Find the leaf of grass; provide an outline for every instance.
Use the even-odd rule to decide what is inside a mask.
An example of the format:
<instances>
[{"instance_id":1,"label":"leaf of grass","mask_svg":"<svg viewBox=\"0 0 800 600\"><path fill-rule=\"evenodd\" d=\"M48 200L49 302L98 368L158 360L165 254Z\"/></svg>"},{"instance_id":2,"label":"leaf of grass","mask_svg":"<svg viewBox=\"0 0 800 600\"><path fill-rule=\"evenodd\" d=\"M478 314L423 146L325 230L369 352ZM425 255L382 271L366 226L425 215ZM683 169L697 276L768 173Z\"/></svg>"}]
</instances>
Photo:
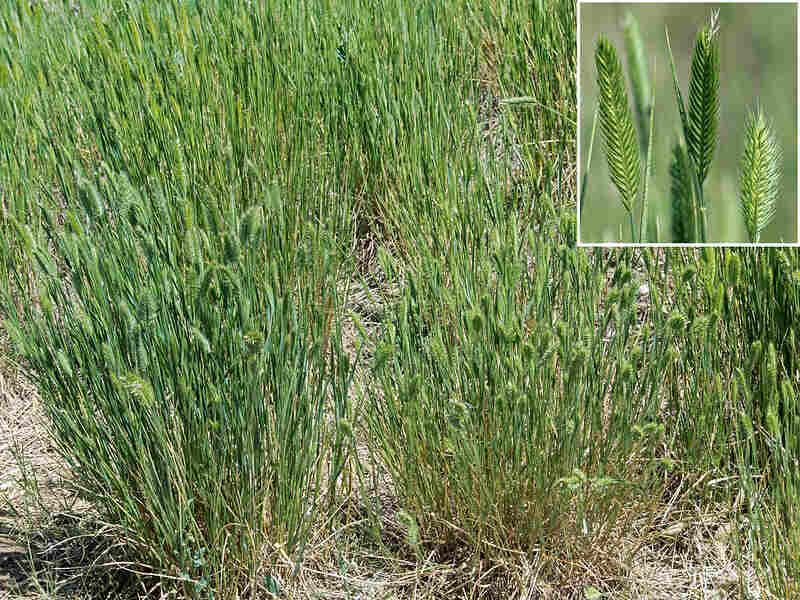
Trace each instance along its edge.
<instances>
[{"instance_id":1,"label":"leaf of grass","mask_svg":"<svg viewBox=\"0 0 800 600\"><path fill-rule=\"evenodd\" d=\"M581 215L584 202L586 188L588 180L588 176L591 166L593 152L593 148L596 131L597 120L598 116L598 108L596 105L593 121L588 153L586 168L582 181L580 197L580 209Z\"/></svg>"},{"instance_id":2,"label":"leaf of grass","mask_svg":"<svg viewBox=\"0 0 800 600\"><path fill-rule=\"evenodd\" d=\"M653 141L655 118L655 97L653 92L652 96L653 100L649 112L649 127L647 139L648 139L645 172L644 190L642 200L642 210L640 220L640 242L644 241L645 237L645 232L648 227L648 202L649 180L652 174L653 162L654 162L653 153Z\"/></svg>"},{"instance_id":3,"label":"leaf of grass","mask_svg":"<svg viewBox=\"0 0 800 600\"><path fill-rule=\"evenodd\" d=\"M644 49L639 28L638 20L629 12L625 15L624 30L627 55L630 69L630 76L634 102L637 117L640 136L640 145L643 152L647 150L649 137L648 125L653 107L654 94L650 90L650 81Z\"/></svg>"},{"instance_id":4,"label":"leaf of grass","mask_svg":"<svg viewBox=\"0 0 800 600\"><path fill-rule=\"evenodd\" d=\"M688 137L688 118L686 112L685 106L680 89L680 85L678 79L673 56L667 27L665 25L665 34L673 79L673 83L680 116L685 139Z\"/></svg>"}]
</instances>

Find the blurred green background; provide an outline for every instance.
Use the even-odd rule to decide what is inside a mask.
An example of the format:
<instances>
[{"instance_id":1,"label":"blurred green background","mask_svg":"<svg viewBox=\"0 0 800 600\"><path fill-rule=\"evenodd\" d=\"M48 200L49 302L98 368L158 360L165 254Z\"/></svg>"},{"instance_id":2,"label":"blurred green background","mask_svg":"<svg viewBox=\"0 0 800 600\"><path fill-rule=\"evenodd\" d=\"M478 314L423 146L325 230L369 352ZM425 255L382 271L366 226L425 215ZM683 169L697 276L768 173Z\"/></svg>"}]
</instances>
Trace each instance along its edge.
<instances>
[{"instance_id":1,"label":"blurred green background","mask_svg":"<svg viewBox=\"0 0 800 600\"><path fill-rule=\"evenodd\" d=\"M677 138L680 125L664 31L667 25L684 102L688 102L689 69L697 33L709 20L712 8L719 8L720 88L719 139L704 191L709 207L709 242L749 242L739 207L738 169L744 142L744 128L747 111L758 101L773 124L783 152L783 174L775 219L762 234L761 242L795 242L797 238L797 10L796 4L613 4L579 3L580 49L579 125L581 139L579 177L583 176L586 167L597 93L594 53L599 34L604 33L615 46L625 71L631 110L633 105L622 23L628 10L637 18L650 67L651 83L655 84L655 121L653 178L648 196L651 215L660 217L660 242L670 242L669 190L670 186L669 169L672 147ZM627 217L608 173L604 139L598 125L580 225L580 243L630 241Z\"/></svg>"}]
</instances>

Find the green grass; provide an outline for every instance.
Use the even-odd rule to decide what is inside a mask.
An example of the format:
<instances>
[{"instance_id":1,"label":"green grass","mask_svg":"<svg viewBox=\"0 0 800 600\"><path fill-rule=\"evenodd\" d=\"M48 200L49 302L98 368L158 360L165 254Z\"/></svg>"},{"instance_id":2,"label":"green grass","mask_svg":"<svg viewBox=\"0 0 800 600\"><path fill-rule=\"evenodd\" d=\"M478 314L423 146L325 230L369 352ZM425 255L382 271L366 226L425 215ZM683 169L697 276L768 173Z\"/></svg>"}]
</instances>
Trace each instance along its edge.
<instances>
[{"instance_id":1,"label":"green grass","mask_svg":"<svg viewBox=\"0 0 800 600\"><path fill-rule=\"evenodd\" d=\"M798 443L796 336L799 260L794 250L677 252L576 250L575 3L411 3L388 1L376 3L85 3L74 13L66 6L21 4L0 11L0 134L8 151L0 156L0 313L11 356L38 388L49 434L78 494L96 510L114 549L113 573L133 571L134 586L192 597L326 597L330 590L309 577L330 574L344 597L354 597L385 576L398 597L509 597L535 585L636 598L631 568L645 548L665 543L676 521L695 507L725 506L739 536L734 563L755 565L759 583L781 598L796 592L800 544L788 518L798 507L795 459ZM358 307L344 289L367 282L381 311Z\"/></svg>"},{"instance_id":2,"label":"green grass","mask_svg":"<svg viewBox=\"0 0 800 600\"><path fill-rule=\"evenodd\" d=\"M588 171L593 115L603 90L598 89L594 53L601 37L620 52L622 74L630 83L637 122L641 163L647 154L648 142L652 143L652 181L648 190L646 223L641 238L650 243L730 242L735 243L796 241L796 139L789 133L796 130L796 58L783 49L796 38L796 15L790 8L775 6L754 12L749 6L650 6L638 4L589 4L582 6L581 75L583 95L581 114L581 172L586 175L585 196L582 200L581 242L633 241L628 230L630 215L627 198L620 204L613 168L596 159L590 175ZM773 133L773 146L784 151L774 157L772 205L775 217L757 232L748 226L741 202L753 203L752 196L741 192L744 182L755 175L742 176L749 114L759 104ZM682 143L686 146L689 170L678 168L682 163L675 155ZM649 140L645 113L654 115L654 139ZM687 178L676 185L691 197L675 197L676 175ZM618 135L614 143L625 143L636 150L636 141L626 142ZM780 23L778 29L767 27L765 22ZM712 10L719 11L712 28ZM653 100L660 108L650 113ZM754 70L754 59L763 66ZM607 153L600 147L600 158Z\"/></svg>"}]
</instances>

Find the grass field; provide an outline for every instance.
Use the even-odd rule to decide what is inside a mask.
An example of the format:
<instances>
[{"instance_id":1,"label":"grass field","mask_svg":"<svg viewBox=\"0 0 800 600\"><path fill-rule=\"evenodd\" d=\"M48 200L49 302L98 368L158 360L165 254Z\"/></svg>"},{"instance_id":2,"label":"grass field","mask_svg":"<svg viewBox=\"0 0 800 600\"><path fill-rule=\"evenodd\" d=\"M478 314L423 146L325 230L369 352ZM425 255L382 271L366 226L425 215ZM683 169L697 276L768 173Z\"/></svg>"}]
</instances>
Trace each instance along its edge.
<instances>
[{"instance_id":1,"label":"grass field","mask_svg":"<svg viewBox=\"0 0 800 600\"><path fill-rule=\"evenodd\" d=\"M576 6L574 2L271 2L17 2L0 13L0 598L425 598L792 598L800 592L800 509L797 319L800 308L800 257L794 249L590 250L576 248Z\"/></svg>"}]
</instances>

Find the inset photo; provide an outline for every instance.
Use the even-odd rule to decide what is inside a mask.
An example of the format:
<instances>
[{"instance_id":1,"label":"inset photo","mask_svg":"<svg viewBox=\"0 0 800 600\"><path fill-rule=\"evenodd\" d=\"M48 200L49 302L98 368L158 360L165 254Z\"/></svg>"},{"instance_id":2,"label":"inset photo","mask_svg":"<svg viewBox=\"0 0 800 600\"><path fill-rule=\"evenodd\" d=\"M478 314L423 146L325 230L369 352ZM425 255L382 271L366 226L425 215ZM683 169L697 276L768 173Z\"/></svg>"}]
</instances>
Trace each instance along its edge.
<instances>
[{"instance_id":1,"label":"inset photo","mask_svg":"<svg viewBox=\"0 0 800 600\"><path fill-rule=\"evenodd\" d=\"M795 3L765 4L579 3L579 162L578 245L607 244L793 244L798 242L797 141L797 7Z\"/></svg>"}]
</instances>

